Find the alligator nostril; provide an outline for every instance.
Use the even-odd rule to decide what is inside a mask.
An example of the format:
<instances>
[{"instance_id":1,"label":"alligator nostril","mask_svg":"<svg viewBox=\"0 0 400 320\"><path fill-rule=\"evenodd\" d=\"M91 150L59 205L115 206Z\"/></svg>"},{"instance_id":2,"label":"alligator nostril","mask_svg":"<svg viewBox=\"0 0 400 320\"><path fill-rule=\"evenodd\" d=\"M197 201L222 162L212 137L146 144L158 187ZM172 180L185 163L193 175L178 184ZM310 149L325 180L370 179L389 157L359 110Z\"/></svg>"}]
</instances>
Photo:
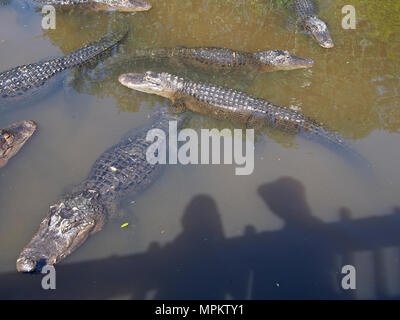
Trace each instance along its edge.
<instances>
[{"instance_id":1,"label":"alligator nostril","mask_svg":"<svg viewBox=\"0 0 400 320\"><path fill-rule=\"evenodd\" d=\"M18 272L31 272L35 271L37 263L38 262L34 260L29 258L23 257L18 259L16 265Z\"/></svg>"},{"instance_id":2,"label":"alligator nostril","mask_svg":"<svg viewBox=\"0 0 400 320\"><path fill-rule=\"evenodd\" d=\"M32 120L28 120L27 122L26 120L27 125L32 128L35 129L36 129L37 125L37 124L36 122Z\"/></svg>"}]
</instances>

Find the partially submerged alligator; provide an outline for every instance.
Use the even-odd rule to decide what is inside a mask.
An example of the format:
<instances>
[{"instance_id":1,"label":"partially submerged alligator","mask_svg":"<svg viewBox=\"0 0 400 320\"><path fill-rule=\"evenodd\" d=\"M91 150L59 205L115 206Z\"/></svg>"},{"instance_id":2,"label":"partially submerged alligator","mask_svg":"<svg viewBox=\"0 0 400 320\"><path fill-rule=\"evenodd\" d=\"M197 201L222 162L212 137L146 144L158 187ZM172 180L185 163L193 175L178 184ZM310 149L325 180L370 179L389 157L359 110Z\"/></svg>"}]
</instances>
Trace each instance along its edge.
<instances>
[{"instance_id":1,"label":"partially submerged alligator","mask_svg":"<svg viewBox=\"0 0 400 320\"><path fill-rule=\"evenodd\" d=\"M113 47L121 41L127 32L125 28L123 31L113 32L92 43L89 44L71 53L61 57L53 58L40 62L16 67L10 70L6 71L0 73L0 105L19 102L27 98L35 96L42 91L44 85L48 83L50 79L67 69L83 64L98 56L107 50Z\"/></svg>"},{"instance_id":2,"label":"partially submerged alligator","mask_svg":"<svg viewBox=\"0 0 400 320\"><path fill-rule=\"evenodd\" d=\"M176 59L180 62L194 66L204 66L208 68L213 67L219 69L226 69L241 68L248 69L252 67L257 69L257 71L271 72L281 70L289 70L312 67L314 62L312 59L300 57L292 55L287 51L279 50L271 50L254 53L248 52L238 51L230 49L217 47L176 47L174 48L160 48L138 49L131 51L127 57L122 57L123 63L140 59Z\"/></svg>"},{"instance_id":3,"label":"partially submerged alligator","mask_svg":"<svg viewBox=\"0 0 400 320\"><path fill-rule=\"evenodd\" d=\"M45 5L62 6L67 6L83 4L93 5L96 10L114 10L122 12L132 12L147 11L153 8L151 4L143 1L135 0L35 0L35 1Z\"/></svg>"},{"instance_id":4,"label":"partially submerged alligator","mask_svg":"<svg viewBox=\"0 0 400 320\"><path fill-rule=\"evenodd\" d=\"M304 29L310 32L313 37L317 40L320 45L325 48L333 48L334 44L329 32L328 28L325 22L318 18L316 11L313 5L312 0L293 0L294 8L297 14Z\"/></svg>"},{"instance_id":5,"label":"partially submerged alligator","mask_svg":"<svg viewBox=\"0 0 400 320\"><path fill-rule=\"evenodd\" d=\"M16 155L22 147L33 134L37 128L37 124L33 121L25 121L18 122L13 124L7 128L3 129L0 129L0 168L6 165L10 158Z\"/></svg>"},{"instance_id":6,"label":"partially submerged alligator","mask_svg":"<svg viewBox=\"0 0 400 320\"><path fill-rule=\"evenodd\" d=\"M264 100L256 98L242 92L235 90L203 83L197 83L166 73L148 71L141 74L134 73L124 74L119 77L120 83L129 88L139 91L165 97L171 100L178 111L188 109L192 111L219 119L230 120L246 124L247 127L254 128L270 127L307 138L321 144L330 146L333 150L343 152L358 164L366 165L364 159L348 145L345 139L335 132L311 118L293 110L278 106Z\"/></svg>"},{"instance_id":7,"label":"partially submerged alligator","mask_svg":"<svg viewBox=\"0 0 400 320\"><path fill-rule=\"evenodd\" d=\"M113 214L119 199L128 194L136 194L147 188L161 173L162 165L158 164L152 165L146 160L146 151L153 142L146 141L147 131L153 128L158 128L168 132L169 120L182 121L184 117L170 114L167 107L161 107L153 114L151 126L139 129L135 129L126 135L119 143L103 153L94 164L88 178L75 188L73 192L65 196L59 201L52 205L47 215L40 225L38 230L29 243L21 252L16 264L18 272L32 272L38 270L44 264L54 264L65 258L81 245L89 235L101 230L106 220Z\"/></svg>"}]
</instances>

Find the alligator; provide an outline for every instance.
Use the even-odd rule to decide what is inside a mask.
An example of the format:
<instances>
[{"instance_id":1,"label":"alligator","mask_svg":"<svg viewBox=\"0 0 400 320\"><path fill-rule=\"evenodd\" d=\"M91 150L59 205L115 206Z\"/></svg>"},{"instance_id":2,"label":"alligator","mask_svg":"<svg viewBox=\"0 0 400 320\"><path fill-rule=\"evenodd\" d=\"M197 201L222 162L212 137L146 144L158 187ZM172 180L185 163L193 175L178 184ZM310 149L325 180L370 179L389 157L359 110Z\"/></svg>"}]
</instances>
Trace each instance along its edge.
<instances>
[{"instance_id":1,"label":"alligator","mask_svg":"<svg viewBox=\"0 0 400 320\"><path fill-rule=\"evenodd\" d=\"M313 5L312 0L293 0L293 5L301 24L305 30L309 31L310 33L322 47L327 48L333 48L334 44L329 32L328 28L325 22L318 18L316 11Z\"/></svg>"},{"instance_id":2,"label":"alligator","mask_svg":"<svg viewBox=\"0 0 400 320\"><path fill-rule=\"evenodd\" d=\"M0 129L0 168L6 165L11 158L17 154L22 147L33 134L37 128L37 124L33 121L24 120L13 124L7 128L3 129Z\"/></svg>"},{"instance_id":3,"label":"alligator","mask_svg":"<svg viewBox=\"0 0 400 320\"><path fill-rule=\"evenodd\" d=\"M44 5L63 6L81 5L79 4L87 5L93 5L96 10L114 10L122 12L134 12L147 11L153 8L151 4L143 1L135 0L34 0Z\"/></svg>"},{"instance_id":4,"label":"alligator","mask_svg":"<svg viewBox=\"0 0 400 320\"><path fill-rule=\"evenodd\" d=\"M258 71L271 72L281 70L290 70L302 68L309 68L313 66L314 61L311 59L291 55L288 51L278 50L271 50L254 53L238 51L225 48L215 47L177 47L173 48L158 48L138 49L131 51L129 55L122 57L121 64L126 64L133 60L144 59L152 59L156 60L169 59L176 59L180 62L197 67L214 67L217 69L229 69L247 67L253 67Z\"/></svg>"},{"instance_id":5,"label":"alligator","mask_svg":"<svg viewBox=\"0 0 400 320\"><path fill-rule=\"evenodd\" d=\"M67 69L78 66L90 61L95 57L100 56L120 42L128 31L125 29L121 31L112 32L102 38L64 56L47 59L41 62L20 66L14 68L0 73L0 105L5 105L24 102L28 99L32 98L39 94L43 94L44 84L48 85L52 82L50 79L54 80L54 77Z\"/></svg>"},{"instance_id":6,"label":"alligator","mask_svg":"<svg viewBox=\"0 0 400 320\"><path fill-rule=\"evenodd\" d=\"M167 133L170 120L178 121L178 127L185 117L170 112L171 107L163 106L156 109L152 116L151 125L132 130L118 143L103 153L95 162L88 177L60 200L50 207L47 215L41 223L38 230L29 243L21 252L16 263L17 271L22 272L32 272L39 271L45 264L52 265L64 259L85 242L89 235L101 230L108 218L115 214L119 199L127 195L136 195L148 188L155 179L160 176L164 165L152 164L146 160L146 152L151 143L146 140L148 130L153 128L162 129Z\"/></svg>"},{"instance_id":7,"label":"alligator","mask_svg":"<svg viewBox=\"0 0 400 320\"><path fill-rule=\"evenodd\" d=\"M119 76L119 82L126 87L142 92L158 95L170 99L173 103L175 110L183 111L187 109L197 113L211 116L218 119L235 121L244 124L249 128L260 129L266 127L271 127L292 134L298 135L326 146L339 153L345 154L350 161L358 165L369 166L362 156L355 151L344 138L323 124L297 111L275 105L267 101L253 97L240 91L199 82L193 82L168 73L148 71L144 73L127 73Z\"/></svg>"}]
</instances>

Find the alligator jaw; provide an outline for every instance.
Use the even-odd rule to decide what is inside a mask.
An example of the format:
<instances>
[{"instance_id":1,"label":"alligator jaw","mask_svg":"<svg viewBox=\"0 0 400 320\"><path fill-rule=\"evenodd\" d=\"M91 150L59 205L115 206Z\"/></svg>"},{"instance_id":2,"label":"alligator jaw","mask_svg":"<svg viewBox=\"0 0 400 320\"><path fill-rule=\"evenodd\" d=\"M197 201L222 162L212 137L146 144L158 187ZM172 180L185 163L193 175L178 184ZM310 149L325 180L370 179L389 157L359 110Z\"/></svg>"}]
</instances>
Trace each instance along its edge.
<instances>
[{"instance_id":1,"label":"alligator jaw","mask_svg":"<svg viewBox=\"0 0 400 320\"><path fill-rule=\"evenodd\" d=\"M147 11L151 9L152 7L153 6L149 3L143 1L133 0L96 0L94 1L98 3L98 8L103 5L105 9L109 9L109 8L122 12L136 12Z\"/></svg>"},{"instance_id":2,"label":"alligator jaw","mask_svg":"<svg viewBox=\"0 0 400 320\"><path fill-rule=\"evenodd\" d=\"M309 31L322 47L326 48L330 48L334 47L333 41L330 35L329 31L325 22L314 16L310 16L304 23L304 26L307 31Z\"/></svg>"},{"instance_id":3,"label":"alligator jaw","mask_svg":"<svg viewBox=\"0 0 400 320\"><path fill-rule=\"evenodd\" d=\"M283 65L281 68L281 70L291 70L303 68L310 68L312 67L314 63L313 59L295 56L291 56L291 57L287 64Z\"/></svg>"},{"instance_id":4,"label":"alligator jaw","mask_svg":"<svg viewBox=\"0 0 400 320\"><path fill-rule=\"evenodd\" d=\"M105 221L105 210L100 201L99 197L99 193L93 190L86 190L66 197L51 207L47 215L40 225L38 230L29 243L22 251L17 260L16 265L18 272L32 272L39 271L44 264L52 265L60 261L65 258L83 244L89 235L102 229Z\"/></svg>"}]
</instances>

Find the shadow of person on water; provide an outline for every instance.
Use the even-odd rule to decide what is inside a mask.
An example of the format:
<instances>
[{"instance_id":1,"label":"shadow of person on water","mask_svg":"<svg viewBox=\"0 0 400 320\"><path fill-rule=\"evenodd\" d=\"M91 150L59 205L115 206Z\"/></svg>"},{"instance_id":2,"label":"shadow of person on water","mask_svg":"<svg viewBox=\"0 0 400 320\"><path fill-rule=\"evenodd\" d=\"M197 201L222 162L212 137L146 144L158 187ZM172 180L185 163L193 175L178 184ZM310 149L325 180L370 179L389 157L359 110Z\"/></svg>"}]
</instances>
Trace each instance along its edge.
<instances>
[{"instance_id":1,"label":"shadow of person on water","mask_svg":"<svg viewBox=\"0 0 400 320\"><path fill-rule=\"evenodd\" d=\"M284 227L268 242L269 232L264 232L259 236L264 239L259 244L266 244L267 248L259 246L255 262L254 289L253 298L290 299L305 299L312 298L316 299L331 298L337 298L337 294L333 291L334 277L336 270L333 258L333 242L331 244L332 236L324 230L324 222L313 216L307 201L304 186L298 181L289 177L283 177L273 182L262 185L258 189L258 193L272 212L284 222Z\"/></svg>"},{"instance_id":2,"label":"shadow of person on water","mask_svg":"<svg viewBox=\"0 0 400 320\"><path fill-rule=\"evenodd\" d=\"M229 269L227 262L223 253L226 240L223 230L221 218L217 208L216 202L210 197L206 195L199 195L194 197L186 208L181 221L183 229L182 233L171 243L166 245L163 249L164 253L165 261L174 261L170 264L164 264L167 266L167 276L160 280L158 292L155 297L158 299L200 299L204 298L213 299L223 299L225 289L228 284L229 274Z\"/></svg>"},{"instance_id":3,"label":"shadow of person on water","mask_svg":"<svg viewBox=\"0 0 400 320\"><path fill-rule=\"evenodd\" d=\"M258 193L272 213L284 221L284 227L279 230L257 232L255 226L246 226L243 235L227 238L224 232L221 217L214 199L206 194L193 197L185 209L182 218L182 232L173 240L165 245L153 242L145 252L124 256L113 256L103 259L73 263L61 263L56 265L57 277L57 290L43 290L41 286L42 275L17 274L17 271L0 274L0 299L100 299L119 298L142 299L327 299L343 298L347 299L357 297L344 291L338 286L341 275L334 257L340 255L343 263L354 264L358 269L364 267L354 260L353 254L357 251L371 251L374 258L371 262L376 268L374 279L370 280L376 291L376 298L391 298L383 282L385 261L381 251L388 247L400 248L400 240L397 227L400 221L400 210L396 209L392 214L352 220L350 209L340 208L340 221L327 223L313 216L307 201L304 187L298 180L288 177L283 177L258 187Z\"/></svg>"}]
</instances>

